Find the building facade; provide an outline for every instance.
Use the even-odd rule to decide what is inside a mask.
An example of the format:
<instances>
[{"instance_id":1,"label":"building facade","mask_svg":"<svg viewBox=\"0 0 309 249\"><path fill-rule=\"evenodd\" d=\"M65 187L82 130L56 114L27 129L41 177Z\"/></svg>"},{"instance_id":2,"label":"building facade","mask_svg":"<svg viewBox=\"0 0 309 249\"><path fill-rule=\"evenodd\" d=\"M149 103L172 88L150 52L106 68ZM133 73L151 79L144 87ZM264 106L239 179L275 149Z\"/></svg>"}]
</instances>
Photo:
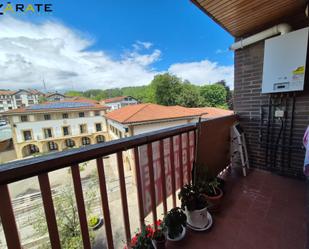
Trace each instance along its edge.
<instances>
[{"instance_id":1,"label":"building facade","mask_svg":"<svg viewBox=\"0 0 309 249\"><path fill-rule=\"evenodd\" d=\"M140 103L138 100L130 96L121 96L119 97L111 98L100 101L102 102L100 103L108 107L109 107L109 111L111 111L116 110L128 105L134 105Z\"/></svg>"},{"instance_id":2,"label":"building facade","mask_svg":"<svg viewBox=\"0 0 309 249\"><path fill-rule=\"evenodd\" d=\"M54 93L49 93L45 95L46 102L47 101L51 102L56 101L61 101L65 99L66 97L66 96L60 93L56 92Z\"/></svg>"},{"instance_id":3,"label":"building facade","mask_svg":"<svg viewBox=\"0 0 309 249\"><path fill-rule=\"evenodd\" d=\"M108 139L107 129L104 115L107 108L101 105L82 102L54 102L56 103L41 104L9 111L2 114L8 118L12 129L12 134L14 146L16 152L17 158L23 158L38 153L47 153L55 151L60 151L72 148L103 142Z\"/></svg>"},{"instance_id":4,"label":"building facade","mask_svg":"<svg viewBox=\"0 0 309 249\"><path fill-rule=\"evenodd\" d=\"M40 97L44 94L36 90L29 89L27 90L22 89L17 91L4 90L0 91L0 112L4 112L22 107L24 107L35 104L38 104L39 100Z\"/></svg>"}]
</instances>

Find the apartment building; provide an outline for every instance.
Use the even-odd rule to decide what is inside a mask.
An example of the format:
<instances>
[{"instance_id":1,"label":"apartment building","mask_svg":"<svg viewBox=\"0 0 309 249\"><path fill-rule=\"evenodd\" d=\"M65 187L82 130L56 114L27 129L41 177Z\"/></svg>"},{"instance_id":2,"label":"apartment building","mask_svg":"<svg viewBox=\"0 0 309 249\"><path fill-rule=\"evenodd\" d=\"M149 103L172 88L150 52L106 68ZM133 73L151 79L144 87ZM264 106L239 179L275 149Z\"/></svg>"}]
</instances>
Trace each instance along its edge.
<instances>
[{"instance_id":1,"label":"apartment building","mask_svg":"<svg viewBox=\"0 0 309 249\"><path fill-rule=\"evenodd\" d=\"M89 102L78 101L62 102L54 102L39 104L8 111L2 114L9 120L12 130L12 134L14 146L16 152L17 158L23 158L38 153L47 153L55 151L60 151L75 147L79 147L91 144L100 143L106 141L108 137L104 115L107 108L101 105Z\"/></svg>"},{"instance_id":2,"label":"apartment building","mask_svg":"<svg viewBox=\"0 0 309 249\"><path fill-rule=\"evenodd\" d=\"M101 101L101 104L106 106L110 108L109 111L111 111L116 110L128 105L134 105L140 103L138 100L130 96L119 96L121 97L117 97L106 99Z\"/></svg>"},{"instance_id":3,"label":"apartment building","mask_svg":"<svg viewBox=\"0 0 309 249\"><path fill-rule=\"evenodd\" d=\"M17 91L5 90L0 90L0 112L4 112L9 110L16 109L22 107L24 107L35 104L38 104L39 100L40 97L44 95L43 93L35 89L31 89L23 90L25 89L21 89Z\"/></svg>"},{"instance_id":4,"label":"apartment building","mask_svg":"<svg viewBox=\"0 0 309 249\"><path fill-rule=\"evenodd\" d=\"M49 93L45 94L45 97L46 101L51 101L49 102L56 101L61 101L65 99L66 97L66 96L62 94L57 92L52 92L54 93Z\"/></svg>"}]
</instances>

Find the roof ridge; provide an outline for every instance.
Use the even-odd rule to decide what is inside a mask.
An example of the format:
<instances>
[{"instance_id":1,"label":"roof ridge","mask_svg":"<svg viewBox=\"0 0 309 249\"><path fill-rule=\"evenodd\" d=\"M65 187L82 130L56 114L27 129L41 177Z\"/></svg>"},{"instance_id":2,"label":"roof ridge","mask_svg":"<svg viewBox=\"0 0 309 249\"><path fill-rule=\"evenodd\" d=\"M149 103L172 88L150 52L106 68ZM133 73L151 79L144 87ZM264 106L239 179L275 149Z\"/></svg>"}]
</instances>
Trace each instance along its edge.
<instances>
[{"instance_id":1,"label":"roof ridge","mask_svg":"<svg viewBox=\"0 0 309 249\"><path fill-rule=\"evenodd\" d=\"M153 103L146 103L142 105L144 105L144 106L135 112L123 121L124 122L125 122L135 115L146 107L152 104Z\"/></svg>"}]
</instances>

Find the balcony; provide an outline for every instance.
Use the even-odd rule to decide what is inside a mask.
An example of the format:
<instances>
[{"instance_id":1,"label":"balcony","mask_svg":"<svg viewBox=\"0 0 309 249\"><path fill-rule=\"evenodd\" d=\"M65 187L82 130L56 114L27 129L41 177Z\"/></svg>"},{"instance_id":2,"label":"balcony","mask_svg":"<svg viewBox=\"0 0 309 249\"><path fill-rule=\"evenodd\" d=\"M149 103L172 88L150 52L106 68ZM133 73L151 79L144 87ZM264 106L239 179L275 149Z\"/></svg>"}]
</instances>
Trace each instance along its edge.
<instances>
[{"instance_id":1,"label":"balcony","mask_svg":"<svg viewBox=\"0 0 309 249\"><path fill-rule=\"evenodd\" d=\"M188 230L186 238L179 243L167 242L167 249L184 248L306 248L307 225L306 186L305 181L287 178L251 168L248 176L243 177L237 168L224 170L229 163L229 133L231 125L236 121L234 115L202 122L199 132L195 123L104 143L52 154L45 156L8 163L0 166L0 217L8 249L35 248L41 241L50 243L50 249L63 248L56 205L58 189L53 186L53 182L64 177L63 170L70 171L69 176L72 180L72 186L82 240L79 248L123 248L125 241L129 241L136 228L159 218L171 208L179 204L177 198L178 189L191 179L193 161L205 162L212 172L219 173L226 180L224 204L221 212L214 216L214 225L208 232L193 232ZM18 217L21 212L16 206L19 198L11 198L12 192L10 188L12 184L20 184L20 189L25 187L24 180L37 179L40 192L30 196L41 200L35 203L44 210L43 219L47 226L46 235L39 238L35 233L32 237L36 237L36 244L26 241L24 223L20 223ZM96 205L96 211L102 214L104 221L104 227L93 234L89 229L87 205ZM96 173L96 178L85 177L81 169L82 163L92 160ZM89 185L98 193L98 197L89 203L88 199ZM22 211L29 219L32 208L30 206ZM111 174L117 177L111 179ZM119 198L114 199L119 192ZM130 164L130 158L134 163ZM85 167L90 167L88 163ZM146 190L149 195L145 195Z\"/></svg>"}]
</instances>

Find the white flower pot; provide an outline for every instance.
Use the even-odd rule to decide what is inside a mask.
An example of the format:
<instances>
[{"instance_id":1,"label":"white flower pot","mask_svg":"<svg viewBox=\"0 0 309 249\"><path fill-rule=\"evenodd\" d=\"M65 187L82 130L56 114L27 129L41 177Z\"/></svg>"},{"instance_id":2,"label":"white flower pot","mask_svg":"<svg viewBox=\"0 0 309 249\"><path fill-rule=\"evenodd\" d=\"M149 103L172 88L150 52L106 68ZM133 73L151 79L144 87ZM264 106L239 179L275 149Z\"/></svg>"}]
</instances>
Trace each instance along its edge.
<instances>
[{"instance_id":1,"label":"white flower pot","mask_svg":"<svg viewBox=\"0 0 309 249\"><path fill-rule=\"evenodd\" d=\"M182 226L183 229L181 234L177 237L172 239L172 238L169 237L168 232L167 235L167 239L170 241L179 241L183 239L185 237L186 233L186 227Z\"/></svg>"},{"instance_id":2,"label":"white flower pot","mask_svg":"<svg viewBox=\"0 0 309 249\"><path fill-rule=\"evenodd\" d=\"M187 217L187 222L188 224L198 228L202 228L206 226L208 224L207 207L204 208L199 210L189 211L187 209L185 210Z\"/></svg>"}]
</instances>

